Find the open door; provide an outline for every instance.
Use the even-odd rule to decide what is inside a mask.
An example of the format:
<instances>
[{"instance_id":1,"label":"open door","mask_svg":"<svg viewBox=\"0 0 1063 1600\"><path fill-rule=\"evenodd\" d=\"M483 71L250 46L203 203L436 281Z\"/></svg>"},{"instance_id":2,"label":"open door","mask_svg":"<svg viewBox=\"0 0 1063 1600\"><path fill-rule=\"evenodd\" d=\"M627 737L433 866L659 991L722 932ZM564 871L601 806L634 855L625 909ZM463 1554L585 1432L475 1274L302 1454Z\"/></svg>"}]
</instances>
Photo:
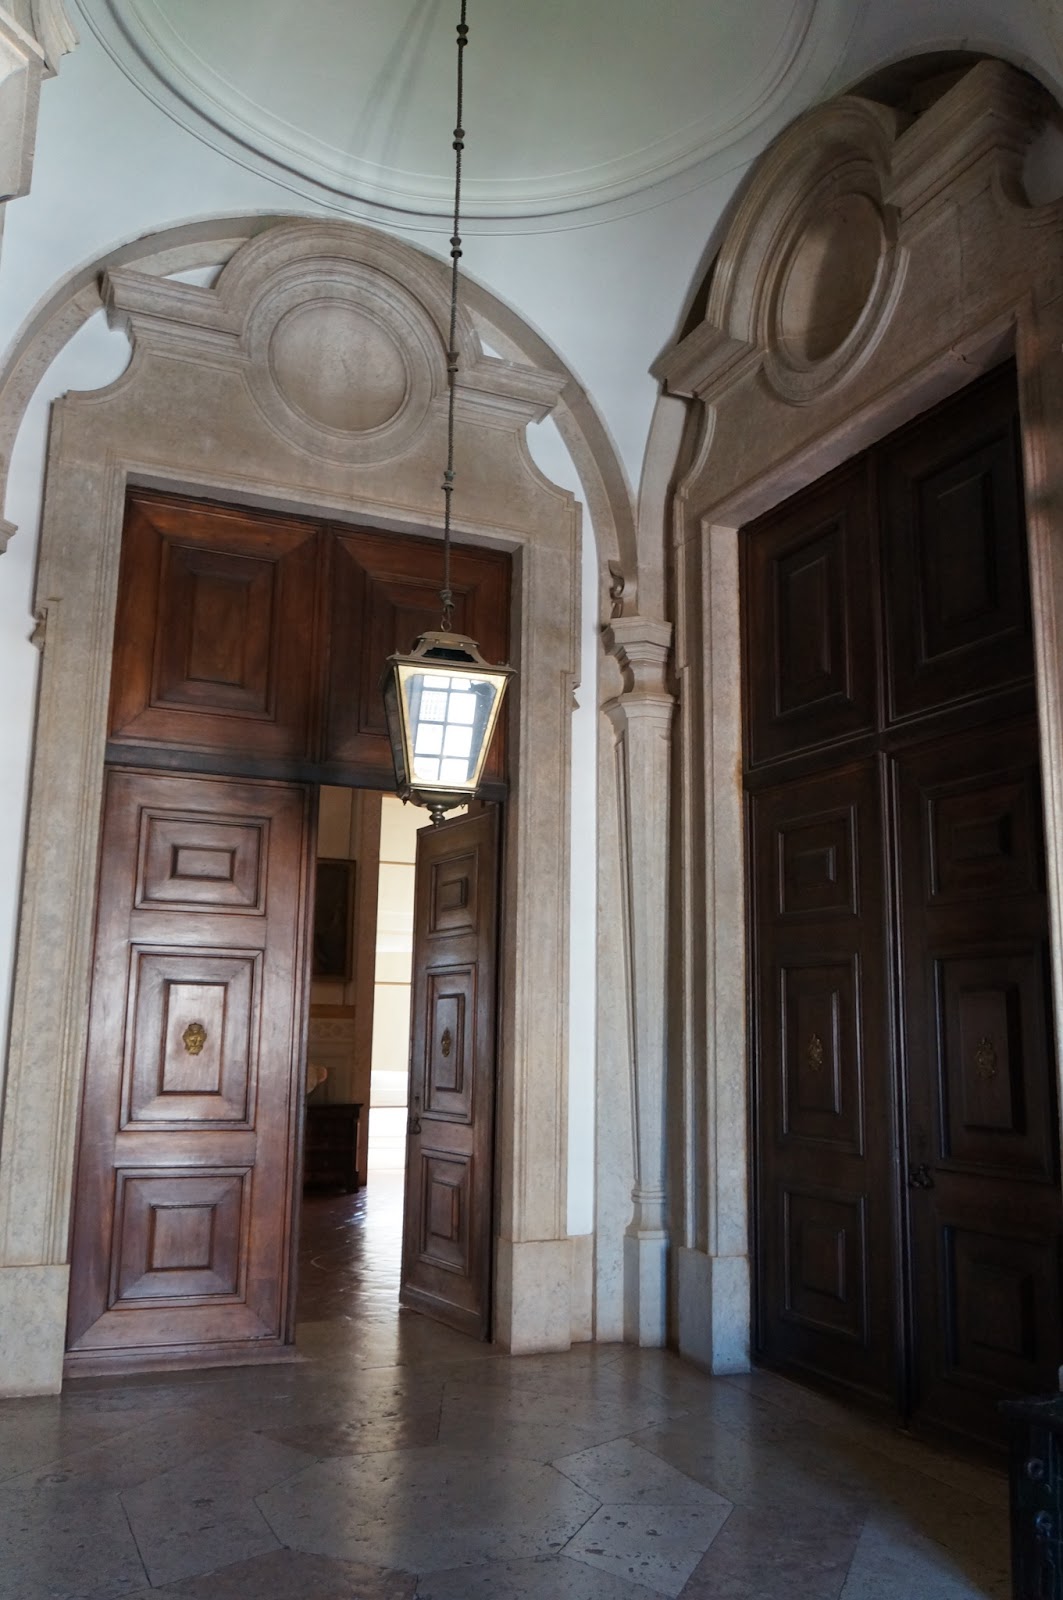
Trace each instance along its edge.
<instances>
[{"instance_id":1,"label":"open door","mask_svg":"<svg viewBox=\"0 0 1063 1600\"><path fill-rule=\"evenodd\" d=\"M290 1337L290 1248L296 1132L303 1089L303 959L311 827L310 792L302 785L111 769L106 789L94 966L73 1236L67 1370L76 1374L276 1359Z\"/></svg>"},{"instance_id":2,"label":"open door","mask_svg":"<svg viewBox=\"0 0 1063 1600\"><path fill-rule=\"evenodd\" d=\"M496 1051L498 808L489 807L420 831L417 842L411 1007L411 1059L401 1303L480 1338L488 1338L491 1300L492 1165Z\"/></svg>"}]
</instances>

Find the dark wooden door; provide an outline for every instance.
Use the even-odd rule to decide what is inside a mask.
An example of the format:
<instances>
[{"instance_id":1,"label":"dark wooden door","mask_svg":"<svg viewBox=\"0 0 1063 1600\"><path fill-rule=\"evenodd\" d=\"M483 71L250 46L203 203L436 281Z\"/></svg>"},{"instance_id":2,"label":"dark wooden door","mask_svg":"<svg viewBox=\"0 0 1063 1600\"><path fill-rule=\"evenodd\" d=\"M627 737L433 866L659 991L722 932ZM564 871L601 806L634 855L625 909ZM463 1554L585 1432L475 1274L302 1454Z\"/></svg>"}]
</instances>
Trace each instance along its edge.
<instances>
[{"instance_id":1,"label":"dark wooden door","mask_svg":"<svg viewBox=\"0 0 1063 1600\"><path fill-rule=\"evenodd\" d=\"M300 786L113 769L107 778L87 1066L76 1189L69 1324L69 1369L81 1371L273 1355L289 1336L289 1274L296 1139L304 1087L303 1024L306 908L311 838L309 791Z\"/></svg>"},{"instance_id":2,"label":"dark wooden door","mask_svg":"<svg viewBox=\"0 0 1063 1600\"><path fill-rule=\"evenodd\" d=\"M756 985L760 1313L760 1345L773 1361L837 1380L870 1395L891 1398L896 1375L896 1282L892 1164L894 1099L891 1082L886 975L881 956L885 912L882 807L876 762L867 758L823 776L794 779L753 796L751 810L758 954Z\"/></svg>"},{"instance_id":3,"label":"dark wooden door","mask_svg":"<svg viewBox=\"0 0 1063 1600\"><path fill-rule=\"evenodd\" d=\"M895 758L900 876L903 1046L908 1100L906 1148L902 1152L910 1220L913 1348L912 1403L916 1412L959 1430L993 1434L996 1402L1017 1392L1053 1391L1061 1352L1060 1287L1061 1228L1051 1044L1048 949L1036 721L1027 718L934 741Z\"/></svg>"},{"instance_id":4,"label":"dark wooden door","mask_svg":"<svg viewBox=\"0 0 1063 1600\"><path fill-rule=\"evenodd\" d=\"M1051 1387L1060 1353L1061 1218L1038 749L1014 370L989 377L745 531L743 560L756 1146L757 1350L768 1364L896 1401L903 1413L985 1439L999 1434L995 1403L1005 1394Z\"/></svg>"},{"instance_id":5,"label":"dark wooden door","mask_svg":"<svg viewBox=\"0 0 1063 1600\"><path fill-rule=\"evenodd\" d=\"M475 1336L488 1338L490 1322L493 1128L496 1072L497 894L499 876L497 807L492 807L419 831L417 844L411 1021L411 1057L401 1302Z\"/></svg>"}]
</instances>

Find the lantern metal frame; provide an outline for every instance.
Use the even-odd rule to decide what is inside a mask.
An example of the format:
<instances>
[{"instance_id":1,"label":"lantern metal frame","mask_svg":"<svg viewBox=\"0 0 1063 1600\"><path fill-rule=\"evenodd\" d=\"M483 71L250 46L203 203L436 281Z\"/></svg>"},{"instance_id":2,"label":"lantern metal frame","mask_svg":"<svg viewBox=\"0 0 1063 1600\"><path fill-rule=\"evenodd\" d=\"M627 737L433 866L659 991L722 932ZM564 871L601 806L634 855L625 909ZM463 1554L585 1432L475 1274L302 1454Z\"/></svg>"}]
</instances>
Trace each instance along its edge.
<instances>
[{"instance_id":1,"label":"lantern metal frame","mask_svg":"<svg viewBox=\"0 0 1063 1600\"><path fill-rule=\"evenodd\" d=\"M420 636L410 653L389 656L383 691L399 797L429 808L433 823L441 821L446 811L467 803L477 792L512 667L495 667L484 661L474 640L450 631L430 631ZM471 702L458 708L469 714L452 721L447 715L456 695ZM438 747L426 755L423 749L426 733ZM465 731L469 733L469 751L460 749ZM447 740L456 737L457 751L447 750ZM464 779L457 774L463 759L467 768ZM427 709L436 715L425 715L426 701L434 702Z\"/></svg>"}]
</instances>

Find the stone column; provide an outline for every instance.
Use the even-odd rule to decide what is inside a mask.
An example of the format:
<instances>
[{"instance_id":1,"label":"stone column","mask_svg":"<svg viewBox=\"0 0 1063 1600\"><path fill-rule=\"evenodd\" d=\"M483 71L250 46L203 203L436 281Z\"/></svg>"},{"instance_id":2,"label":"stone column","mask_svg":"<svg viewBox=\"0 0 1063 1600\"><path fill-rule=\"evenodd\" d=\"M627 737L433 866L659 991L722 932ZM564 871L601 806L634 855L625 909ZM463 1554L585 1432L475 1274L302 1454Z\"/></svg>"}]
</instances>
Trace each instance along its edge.
<instances>
[{"instance_id":1,"label":"stone column","mask_svg":"<svg viewBox=\"0 0 1063 1600\"><path fill-rule=\"evenodd\" d=\"M666 960L671 730L675 703L666 681L672 634L671 624L634 616L615 619L605 633L606 648L618 659L623 679L623 693L606 708L615 729L620 842L625 899L625 930L633 1078L635 1168L632 1217L624 1243L624 1339L647 1347L664 1345L667 1331L666 1111L665 1100L667 1027Z\"/></svg>"}]
</instances>

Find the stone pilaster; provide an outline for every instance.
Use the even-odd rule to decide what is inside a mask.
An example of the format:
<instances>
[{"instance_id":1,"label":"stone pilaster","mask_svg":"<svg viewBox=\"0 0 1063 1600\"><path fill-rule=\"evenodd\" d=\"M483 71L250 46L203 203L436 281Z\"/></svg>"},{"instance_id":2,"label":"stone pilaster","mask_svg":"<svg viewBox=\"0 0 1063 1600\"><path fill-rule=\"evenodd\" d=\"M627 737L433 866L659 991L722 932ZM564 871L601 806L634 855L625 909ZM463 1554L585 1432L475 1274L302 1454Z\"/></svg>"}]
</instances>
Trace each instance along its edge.
<instances>
[{"instance_id":1,"label":"stone pilaster","mask_svg":"<svg viewBox=\"0 0 1063 1600\"><path fill-rule=\"evenodd\" d=\"M666 684L672 633L671 624L632 616L615 619L605 634L606 648L618 658L623 680L623 693L606 708L615 729L622 863L625 897L625 930L632 1053L635 1163L632 1218L625 1239L624 1334L628 1341L651 1347L665 1344L667 1329L667 1263L665 1074L667 1037L666 964L670 761L674 697Z\"/></svg>"}]
</instances>

